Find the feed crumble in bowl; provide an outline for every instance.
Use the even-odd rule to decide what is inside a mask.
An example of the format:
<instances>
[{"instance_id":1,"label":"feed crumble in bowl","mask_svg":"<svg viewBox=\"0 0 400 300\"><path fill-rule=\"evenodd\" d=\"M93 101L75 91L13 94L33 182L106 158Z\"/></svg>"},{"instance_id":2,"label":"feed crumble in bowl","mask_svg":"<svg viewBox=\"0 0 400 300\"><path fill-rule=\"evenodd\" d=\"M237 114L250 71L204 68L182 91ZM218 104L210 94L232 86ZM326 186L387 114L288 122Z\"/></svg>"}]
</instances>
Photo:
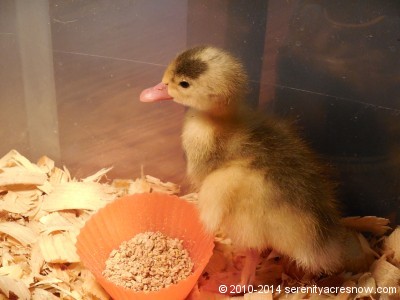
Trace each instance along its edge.
<instances>
[{"instance_id":1,"label":"feed crumble in bowl","mask_svg":"<svg viewBox=\"0 0 400 300\"><path fill-rule=\"evenodd\" d=\"M116 284L139 292L144 291L157 291L170 285L175 284L182 280L187 278L192 272L194 263L191 260L188 252L183 246L183 241L176 238L171 238L159 232L144 232L136 235L130 240L122 242L119 248L111 251L110 255L106 262L106 266L102 276Z\"/></svg>"}]
</instances>

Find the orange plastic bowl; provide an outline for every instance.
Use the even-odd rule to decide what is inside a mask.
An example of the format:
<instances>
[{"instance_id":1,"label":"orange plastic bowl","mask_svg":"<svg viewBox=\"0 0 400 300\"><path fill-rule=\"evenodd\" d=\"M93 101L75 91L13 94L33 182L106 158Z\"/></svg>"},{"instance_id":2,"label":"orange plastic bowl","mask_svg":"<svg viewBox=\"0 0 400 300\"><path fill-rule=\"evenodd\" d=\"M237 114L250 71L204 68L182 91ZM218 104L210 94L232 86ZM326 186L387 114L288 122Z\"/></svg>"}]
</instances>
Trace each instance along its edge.
<instances>
[{"instance_id":1,"label":"orange plastic bowl","mask_svg":"<svg viewBox=\"0 0 400 300\"><path fill-rule=\"evenodd\" d=\"M197 209L194 205L175 196L157 193L148 193L126 196L118 199L102 208L87 221L77 238L77 252L84 266L92 272L103 287L116 300L130 299L184 299L192 290L210 258L214 247L213 238L210 234L206 233L199 219ZM105 267L105 263L111 251L118 248L121 243L132 238L137 234L145 231L159 231L170 237L183 240L183 245L187 249L194 264L193 273L186 279L156 292L136 292L114 284L106 279L102 274Z\"/></svg>"}]
</instances>

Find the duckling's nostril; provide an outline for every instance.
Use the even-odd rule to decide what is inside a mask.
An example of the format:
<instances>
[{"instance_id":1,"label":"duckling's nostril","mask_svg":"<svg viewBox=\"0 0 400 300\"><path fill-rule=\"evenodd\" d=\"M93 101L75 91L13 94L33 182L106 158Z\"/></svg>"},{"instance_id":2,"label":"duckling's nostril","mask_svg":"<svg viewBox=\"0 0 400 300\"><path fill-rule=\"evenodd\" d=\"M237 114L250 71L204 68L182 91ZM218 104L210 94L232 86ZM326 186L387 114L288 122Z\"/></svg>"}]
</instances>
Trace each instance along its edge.
<instances>
[{"instance_id":1,"label":"duckling's nostril","mask_svg":"<svg viewBox=\"0 0 400 300\"><path fill-rule=\"evenodd\" d=\"M163 90L167 88L167 84L161 83L159 84L154 87L154 88L158 90Z\"/></svg>"}]
</instances>

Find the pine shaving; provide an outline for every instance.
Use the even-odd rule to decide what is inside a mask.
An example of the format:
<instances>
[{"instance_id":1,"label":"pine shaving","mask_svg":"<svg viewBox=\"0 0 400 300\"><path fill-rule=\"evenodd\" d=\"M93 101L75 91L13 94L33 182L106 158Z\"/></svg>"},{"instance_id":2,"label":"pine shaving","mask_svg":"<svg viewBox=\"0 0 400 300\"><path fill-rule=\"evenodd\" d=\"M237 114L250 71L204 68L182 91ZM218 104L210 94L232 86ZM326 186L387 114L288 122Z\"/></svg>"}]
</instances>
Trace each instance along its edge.
<instances>
[{"instance_id":1,"label":"pine shaving","mask_svg":"<svg viewBox=\"0 0 400 300\"><path fill-rule=\"evenodd\" d=\"M31 171L27 170L22 167L13 167L7 168L0 169L0 186L17 185L43 185L46 180L46 174L39 172Z\"/></svg>"},{"instance_id":2,"label":"pine shaving","mask_svg":"<svg viewBox=\"0 0 400 300\"><path fill-rule=\"evenodd\" d=\"M14 222L2 222L4 223L0 223L0 232L4 233L14 238L19 241L22 245L28 245L34 243L37 239L35 232L31 229L27 227Z\"/></svg>"},{"instance_id":3,"label":"pine shaving","mask_svg":"<svg viewBox=\"0 0 400 300\"><path fill-rule=\"evenodd\" d=\"M376 281L378 287L391 287L398 286L398 285L400 281L400 271L399 267L394 265L387 261L385 256L382 256L379 260L375 261L371 268L372 274Z\"/></svg>"},{"instance_id":4,"label":"pine shaving","mask_svg":"<svg viewBox=\"0 0 400 300\"><path fill-rule=\"evenodd\" d=\"M160 179L153 177L149 175L146 175L145 178L146 182L150 184L152 190L156 192L166 192L169 194L175 194L179 193L180 189L179 186L173 183L169 182L163 183Z\"/></svg>"},{"instance_id":5,"label":"pine shaving","mask_svg":"<svg viewBox=\"0 0 400 300\"><path fill-rule=\"evenodd\" d=\"M17 166L23 167L26 171L40 172L41 170L39 166L35 164L30 162L28 159L21 155L18 151L14 150L12 150L0 159L0 168L11 168Z\"/></svg>"},{"instance_id":6,"label":"pine shaving","mask_svg":"<svg viewBox=\"0 0 400 300\"><path fill-rule=\"evenodd\" d=\"M35 289L32 293L32 300L41 300L45 299L50 300L58 300L59 298L60 297L56 297L53 293L49 292L46 290L39 288L35 288Z\"/></svg>"},{"instance_id":7,"label":"pine shaving","mask_svg":"<svg viewBox=\"0 0 400 300\"><path fill-rule=\"evenodd\" d=\"M104 176L113 168L111 167L109 168L104 168L100 170L94 174L84 179L82 179L82 182L97 182Z\"/></svg>"},{"instance_id":8,"label":"pine shaving","mask_svg":"<svg viewBox=\"0 0 400 300\"><path fill-rule=\"evenodd\" d=\"M64 183L55 184L53 192L46 197L42 205L42 209L49 212L74 209L93 210L93 211L97 210L115 198L114 190L113 189L96 182L70 182Z\"/></svg>"},{"instance_id":9,"label":"pine shaving","mask_svg":"<svg viewBox=\"0 0 400 300\"><path fill-rule=\"evenodd\" d=\"M12 265L8 266L0 267L0 276L7 276L11 278L18 279L19 279L22 277L23 269L20 265Z\"/></svg>"},{"instance_id":10,"label":"pine shaving","mask_svg":"<svg viewBox=\"0 0 400 300\"><path fill-rule=\"evenodd\" d=\"M75 245L76 239L76 235L71 232L64 232L60 233L48 235L46 234L42 234L39 239L39 246L42 254L45 261L49 263L72 263L80 261L79 257L76 253Z\"/></svg>"},{"instance_id":11,"label":"pine shaving","mask_svg":"<svg viewBox=\"0 0 400 300\"><path fill-rule=\"evenodd\" d=\"M5 195L0 203L0 209L7 211L11 213L22 214L26 213L25 214L35 206L35 199L33 198L24 197L21 199L18 194L18 193L11 191L7 191L9 192Z\"/></svg>"},{"instance_id":12,"label":"pine shaving","mask_svg":"<svg viewBox=\"0 0 400 300\"><path fill-rule=\"evenodd\" d=\"M15 295L21 300L28 300L31 298L31 294L28 288L24 283L22 280L19 280L11 278L7 276L1 276L0 279L0 289L7 298L10 299L11 297L11 293Z\"/></svg>"},{"instance_id":13,"label":"pine shaving","mask_svg":"<svg viewBox=\"0 0 400 300\"><path fill-rule=\"evenodd\" d=\"M358 286L363 288L357 295L356 299L363 299L361 298L370 296L371 293L367 292L369 290L368 289L372 291L372 295L376 293L376 282L374 278L370 272L367 272L360 276L360 277L358 280Z\"/></svg>"},{"instance_id":14,"label":"pine shaving","mask_svg":"<svg viewBox=\"0 0 400 300\"><path fill-rule=\"evenodd\" d=\"M109 299L109 297L107 293L98 285L94 276L94 275L87 270L82 270L82 271L81 275L84 281L84 282L82 286L83 291L85 291L92 294L96 297L101 300L105 300Z\"/></svg>"},{"instance_id":15,"label":"pine shaving","mask_svg":"<svg viewBox=\"0 0 400 300\"><path fill-rule=\"evenodd\" d=\"M384 244L384 248L385 250L390 252L389 255L393 256L393 261L396 265L400 265L400 227L397 227L390 236L385 239Z\"/></svg>"}]
</instances>

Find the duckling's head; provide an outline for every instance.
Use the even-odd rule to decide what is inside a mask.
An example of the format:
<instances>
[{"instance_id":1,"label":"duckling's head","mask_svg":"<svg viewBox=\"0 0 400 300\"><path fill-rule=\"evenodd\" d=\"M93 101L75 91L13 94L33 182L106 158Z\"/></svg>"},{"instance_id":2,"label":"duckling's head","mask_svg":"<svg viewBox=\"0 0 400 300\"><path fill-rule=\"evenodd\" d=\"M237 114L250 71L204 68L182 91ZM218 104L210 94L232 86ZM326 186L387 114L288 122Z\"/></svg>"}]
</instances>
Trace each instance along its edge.
<instances>
[{"instance_id":1,"label":"duckling's head","mask_svg":"<svg viewBox=\"0 0 400 300\"><path fill-rule=\"evenodd\" d=\"M247 92L247 76L241 63L234 57L224 50L208 46L200 46L188 50L180 54L170 63L165 72L161 83L154 87L146 90L142 92L140 99L145 102L172 99L176 102L201 111L223 112L235 109L243 100Z\"/></svg>"}]
</instances>

